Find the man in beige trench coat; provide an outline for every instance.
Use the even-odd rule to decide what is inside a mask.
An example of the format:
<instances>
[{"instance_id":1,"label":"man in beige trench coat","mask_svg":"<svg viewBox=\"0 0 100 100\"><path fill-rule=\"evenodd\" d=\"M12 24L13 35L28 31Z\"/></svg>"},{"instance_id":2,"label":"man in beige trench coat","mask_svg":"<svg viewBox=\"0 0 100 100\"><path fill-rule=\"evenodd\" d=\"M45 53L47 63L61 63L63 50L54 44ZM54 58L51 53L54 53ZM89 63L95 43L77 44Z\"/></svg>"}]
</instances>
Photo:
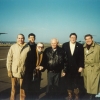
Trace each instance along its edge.
<instances>
[{"instance_id":1,"label":"man in beige trench coat","mask_svg":"<svg viewBox=\"0 0 100 100\"><path fill-rule=\"evenodd\" d=\"M86 34L84 38L86 43L84 45L84 50L85 62L84 75L83 73L84 77L84 84L88 94L89 94L89 99L87 100L91 100L95 99L95 95L99 93L100 91L100 46L96 43L93 41L93 38L91 34Z\"/></svg>"}]
</instances>

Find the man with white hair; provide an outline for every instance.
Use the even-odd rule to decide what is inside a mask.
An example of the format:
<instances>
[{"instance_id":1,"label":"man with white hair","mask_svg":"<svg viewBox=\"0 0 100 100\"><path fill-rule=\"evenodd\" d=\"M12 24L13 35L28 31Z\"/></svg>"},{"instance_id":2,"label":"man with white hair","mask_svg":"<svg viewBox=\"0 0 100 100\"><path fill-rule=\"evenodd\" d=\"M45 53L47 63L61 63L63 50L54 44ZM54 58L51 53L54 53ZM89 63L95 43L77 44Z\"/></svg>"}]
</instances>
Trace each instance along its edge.
<instances>
[{"instance_id":1,"label":"man with white hair","mask_svg":"<svg viewBox=\"0 0 100 100\"><path fill-rule=\"evenodd\" d=\"M35 95L35 96L38 100L40 91L41 75L42 75L41 72L41 71L43 68L41 65L42 60L43 56L44 44L42 42L38 42L40 43L37 43L36 50L36 56L35 60L36 58L35 66L36 66L34 70L33 71L33 80L32 78L33 91ZM34 87L34 85L35 85L35 86Z\"/></svg>"},{"instance_id":2,"label":"man with white hair","mask_svg":"<svg viewBox=\"0 0 100 100\"><path fill-rule=\"evenodd\" d=\"M58 45L59 41L57 39L53 38L52 40L51 38L51 47L46 48L44 52L43 59L43 66L46 70L47 68L47 81L48 79L47 92L48 96L50 96L50 97L55 95L59 93L59 86L61 74L62 69L64 69L64 53L62 49L62 47L61 49Z\"/></svg>"},{"instance_id":3,"label":"man with white hair","mask_svg":"<svg viewBox=\"0 0 100 100\"><path fill-rule=\"evenodd\" d=\"M26 90L27 94L27 98L30 99L32 99L37 98L38 100L38 97L40 90L41 74L41 71L40 70L44 69L42 68L44 67L40 66L42 61L43 55L44 45L42 42L38 42L40 43L37 43L36 48L33 49L35 49L34 52L32 48L31 51L32 52L35 54L33 56L32 53L28 56L30 56L30 60L32 60L33 57L33 63L34 61L33 65L29 60L30 63L27 68L26 73L27 76L26 77L27 82L26 85L28 85L28 90Z\"/></svg>"}]
</instances>

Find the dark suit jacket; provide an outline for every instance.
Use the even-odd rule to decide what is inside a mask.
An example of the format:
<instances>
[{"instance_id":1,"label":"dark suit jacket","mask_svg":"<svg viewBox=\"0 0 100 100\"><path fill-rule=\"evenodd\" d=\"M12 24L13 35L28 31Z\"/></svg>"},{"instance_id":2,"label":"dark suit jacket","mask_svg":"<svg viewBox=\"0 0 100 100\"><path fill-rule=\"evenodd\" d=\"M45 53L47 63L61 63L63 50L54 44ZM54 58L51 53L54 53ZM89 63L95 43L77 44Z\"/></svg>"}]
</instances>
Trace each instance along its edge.
<instances>
[{"instance_id":1,"label":"dark suit jacket","mask_svg":"<svg viewBox=\"0 0 100 100\"><path fill-rule=\"evenodd\" d=\"M71 53L70 46L70 42L67 42L63 44L62 47L65 52L66 56L67 56L67 60L66 71L68 72L72 70L74 71L78 71L79 67L84 67L84 52L83 45L77 42L76 41L75 49L73 55Z\"/></svg>"},{"instance_id":2,"label":"dark suit jacket","mask_svg":"<svg viewBox=\"0 0 100 100\"><path fill-rule=\"evenodd\" d=\"M33 70L35 69L36 65L36 58L37 60L36 55L36 44L34 42L34 45L30 45L30 43L27 44L30 46L31 50L28 54L27 57L27 59L26 72L25 71L26 75L25 77L31 80L33 77Z\"/></svg>"}]
</instances>

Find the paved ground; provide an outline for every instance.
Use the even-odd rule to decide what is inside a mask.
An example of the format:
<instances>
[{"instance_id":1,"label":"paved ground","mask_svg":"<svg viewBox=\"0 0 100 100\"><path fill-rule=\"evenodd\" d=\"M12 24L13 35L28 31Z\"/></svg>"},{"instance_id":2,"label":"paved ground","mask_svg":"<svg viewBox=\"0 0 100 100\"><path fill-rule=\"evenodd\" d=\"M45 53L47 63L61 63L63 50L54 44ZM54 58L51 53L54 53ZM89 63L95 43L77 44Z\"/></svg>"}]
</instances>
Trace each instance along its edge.
<instances>
[{"instance_id":1,"label":"paved ground","mask_svg":"<svg viewBox=\"0 0 100 100\"><path fill-rule=\"evenodd\" d=\"M11 83L9 78L7 76L6 63L6 58L9 47L5 47L4 49L4 47L0 47L0 100L7 100L8 97L9 99L10 91Z\"/></svg>"},{"instance_id":2,"label":"paved ground","mask_svg":"<svg viewBox=\"0 0 100 100\"><path fill-rule=\"evenodd\" d=\"M11 89L11 84L10 79L7 75L6 62L6 58L9 48L10 47L0 47L0 100L9 100L10 93ZM42 76L43 80L41 82L41 91L39 97L40 100L54 100L49 98L48 99L46 98L45 97L46 88L47 84L47 76L46 71L42 73ZM59 94L62 96L59 96L59 100L65 100L65 96L66 97L64 93L65 93L66 89L66 85L65 78L61 78L61 84L62 82L61 87L61 93L63 94ZM19 91L17 91L17 93L16 100L19 100ZM85 98L84 100L86 100Z\"/></svg>"}]
</instances>

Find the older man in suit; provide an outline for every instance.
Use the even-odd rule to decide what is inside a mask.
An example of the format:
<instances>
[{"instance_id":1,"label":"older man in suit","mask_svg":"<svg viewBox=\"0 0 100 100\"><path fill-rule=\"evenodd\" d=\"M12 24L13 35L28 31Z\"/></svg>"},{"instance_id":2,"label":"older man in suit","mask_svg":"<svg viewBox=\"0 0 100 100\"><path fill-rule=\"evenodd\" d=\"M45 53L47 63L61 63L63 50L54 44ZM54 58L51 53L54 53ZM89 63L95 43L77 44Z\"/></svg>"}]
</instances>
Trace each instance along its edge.
<instances>
[{"instance_id":1,"label":"older man in suit","mask_svg":"<svg viewBox=\"0 0 100 100\"><path fill-rule=\"evenodd\" d=\"M81 77L80 75L83 69L84 65L84 50L82 44L81 44L77 42L76 43L77 37L76 33L71 33L69 37L70 39L70 41L65 43L64 43L62 47L66 54L67 58L66 74L67 80L67 87L68 91L67 89L68 94L68 98L66 99L70 100L74 99L72 98L75 97L75 99L73 100L79 100L79 92L80 90L79 85ZM74 93L74 96L73 95Z\"/></svg>"}]
</instances>

